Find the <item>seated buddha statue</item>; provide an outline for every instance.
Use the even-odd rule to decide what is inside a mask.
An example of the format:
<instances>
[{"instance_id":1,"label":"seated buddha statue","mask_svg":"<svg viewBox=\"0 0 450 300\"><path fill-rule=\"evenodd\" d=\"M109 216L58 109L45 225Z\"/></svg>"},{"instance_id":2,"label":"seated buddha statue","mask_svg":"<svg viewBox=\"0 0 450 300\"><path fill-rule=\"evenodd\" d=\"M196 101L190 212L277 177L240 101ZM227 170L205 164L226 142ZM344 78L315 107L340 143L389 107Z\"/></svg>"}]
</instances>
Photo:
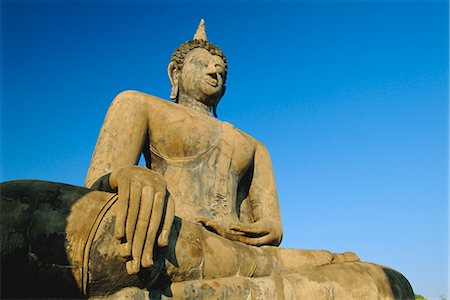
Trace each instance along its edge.
<instances>
[{"instance_id":1,"label":"seated buddha statue","mask_svg":"<svg viewBox=\"0 0 450 300\"><path fill-rule=\"evenodd\" d=\"M176 48L168 67L172 102L136 91L126 91L119 94L111 104L100 132L83 188L53 183L29 181L2 183L2 212L9 213L7 221L8 234L2 234L2 273L4 261L27 261L23 263L6 263L6 271L17 275L1 286L13 286L16 281L42 296L71 297L75 296L121 298L125 290L136 298L143 293L151 297L200 298L206 295L212 298L246 298L250 295L258 299L328 299L332 296L343 299L413 299L413 292L407 280L395 270L373 264L360 262L356 254L349 252L337 254L328 251L287 249L279 248L283 233L275 180L269 153L261 142L232 125L217 119L217 107L224 94L228 68L227 60L221 49L208 41L202 19L193 39ZM45 287L50 277L41 274L52 274L60 289ZM22 295L19 288L9 290L5 296ZM26 283L21 273L36 274ZM142 154L145 158L146 166L137 166Z\"/></svg>"}]
</instances>

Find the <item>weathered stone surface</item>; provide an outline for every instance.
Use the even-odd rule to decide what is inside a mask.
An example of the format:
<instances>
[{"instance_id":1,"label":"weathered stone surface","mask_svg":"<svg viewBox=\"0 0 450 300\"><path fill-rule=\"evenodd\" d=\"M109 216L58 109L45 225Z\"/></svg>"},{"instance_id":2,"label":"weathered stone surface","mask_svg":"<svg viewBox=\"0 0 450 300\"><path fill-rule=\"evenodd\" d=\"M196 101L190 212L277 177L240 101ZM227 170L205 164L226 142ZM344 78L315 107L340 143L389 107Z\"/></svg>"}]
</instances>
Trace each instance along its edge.
<instances>
[{"instance_id":1,"label":"weathered stone surface","mask_svg":"<svg viewBox=\"0 0 450 300\"><path fill-rule=\"evenodd\" d=\"M151 295L156 298L167 299L286 299L316 299L320 300L339 299L359 300L364 299L411 299L413 292L408 282L400 273L388 268L368 263L354 262L339 263L315 267L306 267L302 270L295 273L255 278L236 276L217 279L197 280L172 283L169 289L163 293L135 288L127 288L106 297L95 297L91 299L105 299L112 300L128 298L135 299L147 299ZM391 279L395 277L395 282Z\"/></svg>"},{"instance_id":2,"label":"weathered stone surface","mask_svg":"<svg viewBox=\"0 0 450 300\"><path fill-rule=\"evenodd\" d=\"M217 105L224 94L227 71L227 60L220 49L207 41L203 20L193 40L180 46L173 55L168 70L172 87L170 96L175 104L137 91L127 91L118 95L111 105L100 133L85 182L90 189L42 181L14 181L1 184L1 214L2 298L15 297L29 298L42 297L70 298L145 299L151 298L203 299L413 299L413 292L407 280L398 272L375 264L359 262L358 256L350 252L339 254L321 250L302 250L278 248L283 234L277 192L270 157L263 144L230 124L215 119ZM146 158L146 167L136 167L141 153Z\"/></svg>"},{"instance_id":3,"label":"weathered stone surface","mask_svg":"<svg viewBox=\"0 0 450 300\"><path fill-rule=\"evenodd\" d=\"M71 264L66 253L66 234L67 218L70 214L71 206L90 190L63 184L58 184L41 181L23 180L0 183L1 198L0 196L1 252L1 298L71 297L76 299L82 295L72 274L72 269L78 267Z\"/></svg>"},{"instance_id":4,"label":"weathered stone surface","mask_svg":"<svg viewBox=\"0 0 450 300\"><path fill-rule=\"evenodd\" d=\"M268 246L254 247L226 239L209 231L198 225L177 218L174 223L168 248L157 248L154 267L135 275L127 275L126 261L117 254L118 241L113 236L116 195L63 184L41 181L14 181L1 184L1 211L2 229L2 273L10 275L2 278L2 296L38 297L82 297L83 277L88 294L93 297L105 295L112 299L131 297L138 299L148 294L147 289L154 295L179 299L197 297L211 299L231 297L241 299L281 299L285 297L297 299L321 299L333 294L336 298L355 299L407 299L413 293L408 281L399 273L388 268L367 263L361 263L354 253L334 254L328 251L286 249ZM126 287L141 287L132 290Z\"/></svg>"},{"instance_id":5,"label":"weathered stone surface","mask_svg":"<svg viewBox=\"0 0 450 300\"><path fill-rule=\"evenodd\" d=\"M239 276L214 280L192 281L172 284L172 296L176 299L322 299L326 300L331 299L410 299L412 291L404 277L396 271L369 263L349 262L313 267L306 267L295 273L255 278L250 278ZM403 284L393 288L387 276L395 276L399 277L395 284Z\"/></svg>"}]
</instances>

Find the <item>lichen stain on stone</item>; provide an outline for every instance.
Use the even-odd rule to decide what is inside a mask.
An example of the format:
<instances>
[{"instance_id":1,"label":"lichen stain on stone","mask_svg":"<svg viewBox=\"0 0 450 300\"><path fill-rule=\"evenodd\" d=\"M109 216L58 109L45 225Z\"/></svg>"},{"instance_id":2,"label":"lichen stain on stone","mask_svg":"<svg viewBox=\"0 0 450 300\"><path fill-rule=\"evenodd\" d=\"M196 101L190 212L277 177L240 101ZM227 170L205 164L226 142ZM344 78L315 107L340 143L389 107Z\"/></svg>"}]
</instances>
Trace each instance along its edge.
<instances>
[{"instance_id":1,"label":"lichen stain on stone","mask_svg":"<svg viewBox=\"0 0 450 300\"><path fill-rule=\"evenodd\" d=\"M118 252L117 248L118 244L117 240L111 235L105 235L101 243L99 243L97 248L98 254L104 257L109 258L114 258L118 256Z\"/></svg>"},{"instance_id":2,"label":"lichen stain on stone","mask_svg":"<svg viewBox=\"0 0 450 300\"><path fill-rule=\"evenodd\" d=\"M0 220L2 230L2 234L5 231L13 231L18 229L22 225L28 222L28 216L30 212L30 205L22 203L18 200L14 199L10 199L7 197L1 196L1 205L0 207L2 211L2 217ZM14 226L8 226L12 224Z\"/></svg>"},{"instance_id":3,"label":"lichen stain on stone","mask_svg":"<svg viewBox=\"0 0 450 300\"><path fill-rule=\"evenodd\" d=\"M37 232L42 233L50 234L55 233L62 234L60 233L65 233L66 221L65 216L47 204L41 204L39 209L34 212L33 216L35 225L33 227L33 233Z\"/></svg>"}]
</instances>

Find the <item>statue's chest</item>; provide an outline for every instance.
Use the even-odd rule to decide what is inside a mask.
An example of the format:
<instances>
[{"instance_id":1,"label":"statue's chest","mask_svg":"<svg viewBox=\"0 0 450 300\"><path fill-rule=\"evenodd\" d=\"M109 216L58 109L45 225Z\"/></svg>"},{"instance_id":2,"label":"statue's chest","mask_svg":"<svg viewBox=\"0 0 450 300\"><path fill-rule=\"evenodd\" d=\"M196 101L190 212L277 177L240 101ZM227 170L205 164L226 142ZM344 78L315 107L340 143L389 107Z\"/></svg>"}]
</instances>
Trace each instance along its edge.
<instances>
[{"instance_id":1,"label":"statue's chest","mask_svg":"<svg viewBox=\"0 0 450 300\"><path fill-rule=\"evenodd\" d=\"M151 168L163 175L166 180L169 193L175 202L176 214L194 222L196 217L201 216L218 220L227 223L238 220L236 197L239 183L246 170L252 166L255 149L255 141L250 137L239 131L232 124L219 122L215 130L205 131L206 126L197 127L199 143L192 131L179 127L166 128L166 132L178 135L182 133L188 135L175 140L165 139L163 144L151 143L150 147L151 155ZM168 145L176 146L186 150L177 152L164 147ZM208 147L203 146L193 151L194 145L208 145Z\"/></svg>"},{"instance_id":2,"label":"statue's chest","mask_svg":"<svg viewBox=\"0 0 450 300\"><path fill-rule=\"evenodd\" d=\"M187 116L181 117L178 116L167 120L150 132L150 146L153 151L161 156L176 160L180 160L192 158L208 151L212 148L217 145L221 135L221 123L213 119L207 120Z\"/></svg>"},{"instance_id":3,"label":"statue's chest","mask_svg":"<svg viewBox=\"0 0 450 300\"><path fill-rule=\"evenodd\" d=\"M229 171L238 175L246 170L253 158L254 146L252 142L245 136L234 128L231 124L211 119L203 120L205 119L179 118L170 121L154 130L150 134L150 149L153 155L163 159L166 163L194 167L198 164L208 160L221 164L227 165Z\"/></svg>"}]
</instances>

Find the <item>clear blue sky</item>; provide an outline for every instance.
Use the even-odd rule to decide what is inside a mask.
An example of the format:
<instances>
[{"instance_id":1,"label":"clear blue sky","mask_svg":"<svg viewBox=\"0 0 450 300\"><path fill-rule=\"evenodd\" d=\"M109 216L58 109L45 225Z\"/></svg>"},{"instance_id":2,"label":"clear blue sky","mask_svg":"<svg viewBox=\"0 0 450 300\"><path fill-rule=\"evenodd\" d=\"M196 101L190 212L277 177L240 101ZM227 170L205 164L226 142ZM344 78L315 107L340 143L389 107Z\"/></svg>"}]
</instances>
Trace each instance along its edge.
<instances>
[{"instance_id":1,"label":"clear blue sky","mask_svg":"<svg viewBox=\"0 0 450 300\"><path fill-rule=\"evenodd\" d=\"M354 251L364 260L390 266L402 272L410 281L416 292L432 299L447 293L448 275L448 10L447 1L412 1L242 2L238 1L214 2L77 1L73 2L2 1L1 177L1 181L16 179L40 179L82 185L104 116L113 97L122 90L135 89L167 99L170 91L166 68L174 48L192 37L200 19L205 18L208 38L222 48L229 60L228 89L218 108L219 117L235 125L263 142L271 153L276 177L285 233L282 246L309 249L326 249L337 252Z\"/></svg>"}]
</instances>

